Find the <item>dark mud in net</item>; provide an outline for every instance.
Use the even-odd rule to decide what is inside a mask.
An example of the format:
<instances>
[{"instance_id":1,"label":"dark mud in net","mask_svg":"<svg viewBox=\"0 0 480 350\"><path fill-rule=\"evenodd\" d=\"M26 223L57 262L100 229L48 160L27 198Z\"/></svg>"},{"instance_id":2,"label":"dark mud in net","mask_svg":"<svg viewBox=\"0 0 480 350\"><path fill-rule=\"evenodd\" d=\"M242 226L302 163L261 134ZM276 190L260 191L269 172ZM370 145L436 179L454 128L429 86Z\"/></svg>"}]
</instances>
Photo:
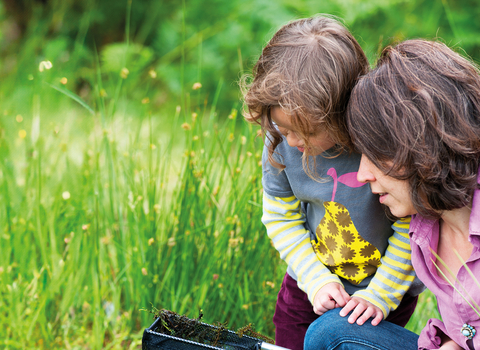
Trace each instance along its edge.
<instances>
[{"instance_id":1,"label":"dark mud in net","mask_svg":"<svg viewBox=\"0 0 480 350\"><path fill-rule=\"evenodd\" d=\"M169 312L158 317L152 325L144 331L142 342L142 350L152 350L156 349L175 350L218 349L237 350L260 350L263 340L246 335L242 335L224 328L203 323L198 320L193 320L175 313Z\"/></svg>"}]
</instances>

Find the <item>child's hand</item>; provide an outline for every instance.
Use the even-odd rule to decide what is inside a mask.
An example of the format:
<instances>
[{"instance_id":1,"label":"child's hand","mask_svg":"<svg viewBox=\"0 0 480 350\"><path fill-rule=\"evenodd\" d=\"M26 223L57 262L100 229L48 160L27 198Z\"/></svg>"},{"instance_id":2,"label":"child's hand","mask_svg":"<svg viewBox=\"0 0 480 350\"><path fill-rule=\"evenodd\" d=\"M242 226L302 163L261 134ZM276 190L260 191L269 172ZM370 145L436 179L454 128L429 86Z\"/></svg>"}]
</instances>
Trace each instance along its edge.
<instances>
[{"instance_id":1,"label":"child's hand","mask_svg":"<svg viewBox=\"0 0 480 350\"><path fill-rule=\"evenodd\" d=\"M357 297L352 297L346 305L340 312L340 316L344 317L348 314L353 310L351 314L348 319L348 322L352 324L356 322L359 325L363 325L370 317L374 317L371 323L374 326L378 325L383 318L383 314L380 308L377 307L371 303L361 298Z\"/></svg>"},{"instance_id":2,"label":"child's hand","mask_svg":"<svg viewBox=\"0 0 480 350\"><path fill-rule=\"evenodd\" d=\"M323 314L329 310L340 307L344 307L350 299L349 295L344 289L342 285L338 283L328 283L319 290L316 294L314 298L313 308L315 313L319 315Z\"/></svg>"}]
</instances>

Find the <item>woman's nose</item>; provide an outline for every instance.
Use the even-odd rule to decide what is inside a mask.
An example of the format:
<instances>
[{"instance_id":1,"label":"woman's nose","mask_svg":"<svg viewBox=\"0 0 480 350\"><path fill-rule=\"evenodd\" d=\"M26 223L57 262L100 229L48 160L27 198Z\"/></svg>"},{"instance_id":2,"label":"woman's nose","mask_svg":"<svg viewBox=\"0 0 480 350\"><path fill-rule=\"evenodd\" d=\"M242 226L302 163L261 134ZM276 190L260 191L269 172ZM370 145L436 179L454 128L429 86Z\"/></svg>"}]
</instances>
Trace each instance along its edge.
<instances>
[{"instance_id":1,"label":"woman's nose","mask_svg":"<svg viewBox=\"0 0 480 350\"><path fill-rule=\"evenodd\" d=\"M372 182L376 180L372 170L374 166L372 162L364 155L362 153L362 155L359 167L357 174L357 180L360 182L364 183L368 182Z\"/></svg>"}]
</instances>

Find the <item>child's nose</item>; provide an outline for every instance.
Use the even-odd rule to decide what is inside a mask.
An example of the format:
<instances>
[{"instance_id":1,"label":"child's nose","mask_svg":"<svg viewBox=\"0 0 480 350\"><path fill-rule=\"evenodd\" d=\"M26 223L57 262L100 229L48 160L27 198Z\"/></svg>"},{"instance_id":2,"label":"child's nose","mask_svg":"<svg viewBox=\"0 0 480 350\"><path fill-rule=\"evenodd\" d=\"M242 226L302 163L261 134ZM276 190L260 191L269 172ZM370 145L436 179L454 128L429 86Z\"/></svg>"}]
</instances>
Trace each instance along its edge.
<instances>
[{"instance_id":1,"label":"child's nose","mask_svg":"<svg viewBox=\"0 0 480 350\"><path fill-rule=\"evenodd\" d=\"M287 143L288 143L290 147L298 147L303 146L303 143L301 139L297 136L295 132L289 132L287 135L286 140L287 138Z\"/></svg>"},{"instance_id":2,"label":"child's nose","mask_svg":"<svg viewBox=\"0 0 480 350\"><path fill-rule=\"evenodd\" d=\"M366 156L362 154L361 160L357 174L357 180L360 182L364 183L368 182L372 182L376 180L374 175L372 172L372 168L373 164Z\"/></svg>"}]
</instances>

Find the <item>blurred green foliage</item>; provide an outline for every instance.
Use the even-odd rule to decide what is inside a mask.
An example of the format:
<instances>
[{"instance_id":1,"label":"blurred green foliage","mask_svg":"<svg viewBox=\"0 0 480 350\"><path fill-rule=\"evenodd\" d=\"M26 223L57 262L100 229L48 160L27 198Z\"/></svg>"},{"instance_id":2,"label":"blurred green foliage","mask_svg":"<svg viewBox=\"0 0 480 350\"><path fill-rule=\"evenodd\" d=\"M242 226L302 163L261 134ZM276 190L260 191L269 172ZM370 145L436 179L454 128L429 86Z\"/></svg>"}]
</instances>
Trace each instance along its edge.
<instances>
[{"instance_id":1,"label":"blurred green foliage","mask_svg":"<svg viewBox=\"0 0 480 350\"><path fill-rule=\"evenodd\" d=\"M475 0L325 0L320 2L311 0L286 1L252 0L185 0L181 1L125 0L2 0L0 12L0 72L2 97L12 97L12 93L22 94L19 90L12 91L12 85L24 84L42 60L50 60L59 72L69 79L67 87L89 101L98 78L98 67L104 81L116 79L124 66L130 73L124 84L128 92L141 99L149 70L154 70L158 76L151 87L156 93L156 97L152 102L159 106L182 104L180 96L190 92L194 83L200 82L208 104L212 100L218 85L222 84L217 108L226 111L239 102L239 93L236 82L242 73L250 71L263 46L279 26L293 19L320 13L329 13L343 18L366 51L372 63L381 48L393 41L416 37L440 38L451 46L460 47L474 59L480 58L480 4ZM61 76L52 76L52 83L58 80ZM198 99L202 106L206 101Z\"/></svg>"}]
</instances>

